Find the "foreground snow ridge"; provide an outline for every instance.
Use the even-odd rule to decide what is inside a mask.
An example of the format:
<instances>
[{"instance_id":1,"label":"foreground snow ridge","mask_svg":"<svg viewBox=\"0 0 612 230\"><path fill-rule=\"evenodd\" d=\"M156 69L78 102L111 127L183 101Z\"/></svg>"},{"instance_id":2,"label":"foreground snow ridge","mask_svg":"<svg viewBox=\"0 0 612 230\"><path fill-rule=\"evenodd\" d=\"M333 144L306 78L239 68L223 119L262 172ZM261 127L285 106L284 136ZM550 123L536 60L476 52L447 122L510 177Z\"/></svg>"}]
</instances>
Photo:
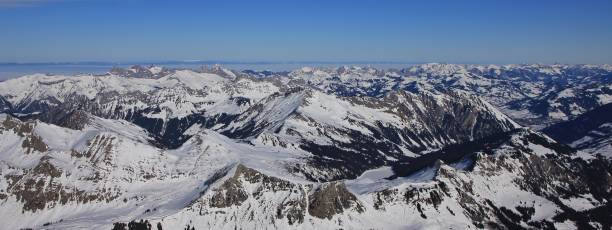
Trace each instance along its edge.
<instances>
[{"instance_id":1,"label":"foreground snow ridge","mask_svg":"<svg viewBox=\"0 0 612 230\"><path fill-rule=\"evenodd\" d=\"M217 67L200 71L167 69L162 67L115 69L103 76L61 76L31 75L0 83L0 222L8 229L378 229L611 229L612 167L608 132L611 121L599 114L609 92L602 76L612 71L606 66L519 65L503 66L474 66L443 64L424 64L401 70L379 70L371 68L345 67L331 69L303 68L292 72L261 75L256 72L239 72ZM567 139L570 145L562 144L533 129L574 118L544 131L561 130L582 120L590 121L593 128L584 130L585 136L552 136L559 140ZM558 84L551 88L542 83L560 79L582 86L574 88ZM531 104L521 108L517 102Z\"/></svg>"}]
</instances>

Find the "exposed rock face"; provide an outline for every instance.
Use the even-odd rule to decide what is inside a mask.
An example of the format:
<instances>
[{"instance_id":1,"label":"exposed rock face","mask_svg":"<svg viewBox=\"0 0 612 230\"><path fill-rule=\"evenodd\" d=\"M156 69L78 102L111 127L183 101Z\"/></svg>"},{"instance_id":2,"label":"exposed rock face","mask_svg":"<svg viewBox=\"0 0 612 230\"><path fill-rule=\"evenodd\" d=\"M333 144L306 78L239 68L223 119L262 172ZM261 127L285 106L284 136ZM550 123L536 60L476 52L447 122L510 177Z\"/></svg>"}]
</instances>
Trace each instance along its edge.
<instances>
[{"instance_id":1,"label":"exposed rock face","mask_svg":"<svg viewBox=\"0 0 612 230\"><path fill-rule=\"evenodd\" d=\"M265 212L260 214L266 215L269 221L276 219L285 219L288 225L303 224L307 215L323 219L329 219L344 212L354 212L361 213L365 210L354 194L347 190L346 186L340 182L325 183L314 189L311 185L294 183L276 177L268 176L243 165L238 165L233 176L226 180L209 196L204 196L202 201L194 204L194 209L199 209L200 215L214 215L219 213L237 215L261 212L260 207L266 207Z\"/></svg>"},{"instance_id":2,"label":"exposed rock face","mask_svg":"<svg viewBox=\"0 0 612 230\"><path fill-rule=\"evenodd\" d=\"M254 199L256 204L249 204L247 209L256 209L251 205L262 205L270 202L270 195L277 194L283 197L282 202L274 204L270 208L277 211L274 213L270 213L270 218L282 219L286 218L289 225L303 222L306 210L306 191L307 187L274 177L265 175L257 171L240 164L236 168L234 176L228 179L218 188L210 198L210 206L214 208L227 208L233 206L243 207L247 206L243 204L247 199Z\"/></svg>"},{"instance_id":3,"label":"exposed rock face","mask_svg":"<svg viewBox=\"0 0 612 230\"><path fill-rule=\"evenodd\" d=\"M21 147L25 149L27 153L32 153L33 151L44 152L48 150L48 147L39 136L32 132L35 125L35 122L22 122L17 119L10 116L6 116L0 125L0 133L8 131L9 132L13 132L23 139L21 143Z\"/></svg>"},{"instance_id":4,"label":"exposed rock face","mask_svg":"<svg viewBox=\"0 0 612 230\"><path fill-rule=\"evenodd\" d=\"M102 192L90 193L80 190L63 186L60 184L49 182L47 182L42 178L37 179L31 178L21 182L10 190L11 195L15 196L16 200L23 203L23 211L37 212L45 209L46 208L52 208L56 206L66 205L69 202L82 203L80 204L96 201L108 202L114 199L113 195L103 194Z\"/></svg>"},{"instance_id":5,"label":"exposed rock face","mask_svg":"<svg viewBox=\"0 0 612 230\"><path fill-rule=\"evenodd\" d=\"M15 174L4 176L11 181L8 190L9 194L14 196L16 200L23 203L23 211L35 212L40 211L46 208L52 208L56 206L66 205L68 202L85 203L96 201L103 201L107 202L115 198L112 194L107 194L103 191L87 192L74 187L63 185L61 181L66 178L62 171L52 163L52 158L48 157L42 157L39 162L35 167L21 175Z\"/></svg>"},{"instance_id":6,"label":"exposed rock face","mask_svg":"<svg viewBox=\"0 0 612 230\"><path fill-rule=\"evenodd\" d=\"M10 116L5 116L4 120L2 122L2 126L1 126L3 130L9 130L13 131L18 135L22 137L32 132L34 125L30 123L23 123L17 119Z\"/></svg>"},{"instance_id":7,"label":"exposed rock face","mask_svg":"<svg viewBox=\"0 0 612 230\"><path fill-rule=\"evenodd\" d=\"M89 122L89 117L90 115L84 111L80 110L77 110L72 112L57 122L58 125L64 127L72 129L79 130L83 129Z\"/></svg>"},{"instance_id":8,"label":"exposed rock face","mask_svg":"<svg viewBox=\"0 0 612 230\"><path fill-rule=\"evenodd\" d=\"M48 148L48 146L43 142L41 138L35 135L30 135L26 136L22 143L22 147L27 149L28 152L36 151L41 152L45 152Z\"/></svg>"},{"instance_id":9,"label":"exposed rock face","mask_svg":"<svg viewBox=\"0 0 612 230\"><path fill-rule=\"evenodd\" d=\"M216 192L211 199L211 207L223 208L228 207L235 205L240 205L248 198L248 194L245 192L240 179L243 174L249 169L241 165L240 164L237 168L234 176L223 183Z\"/></svg>"},{"instance_id":10,"label":"exposed rock face","mask_svg":"<svg viewBox=\"0 0 612 230\"><path fill-rule=\"evenodd\" d=\"M390 188L375 192L372 195L374 202L373 206L375 210L386 211L389 204L405 205L413 209L420 218L424 219L428 218L424 211L431 208L437 212L447 210L440 210L439 207L442 201L447 198L450 198L449 189L444 182L437 182L428 186L403 188ZM466 204L466 208L470 205L476 205L475 202L467 197L462 197L460 201L462 204ZM454 212L447 207L447 209L454 217ZM477 215L472 218L479 218Z\"/></svg>"},{"instance_id":11,"label":"exposed rock face","mask_svg":"<svg viewBox=\"0 0 612 230\"><path fill-rule=\"evenodd\" d=\"M331 219L335 214L342 214L345 210L350 211L354 211L360 213L364 211L362 206L354 195L348 191L345 185L340 182L331 182L322 185L314 190L312 194L309 197L308 213L314 217Z\"/></svg>"},{"instance_id":12,"label":"exposed rock face","mask_svg":"<svg viewBox=\"0 0 612 230\"><path fill-rule=\"evenodd\" d=\"M88 143L88 147L85 152L81 154L78 153L74 156L80 157L82 156L87 158L91 162L94 164L103 163L107 163L111 162L113 142L115 139L115 137L104 135L95 135Z\"/></svg>"},{"instance_id":13,"label":"exposed rock face","mask_svg":"<svg viewBox=\"0 0 612 230\"><path fill-rule=\"evenodd\" d=\"M48 176L52 178L56 178L61 176L62 172L53 165L50 161L51 158L46 156L41 158L38 164L33 168L32 173L39 175Z\"/></svg>"}]
</instances>

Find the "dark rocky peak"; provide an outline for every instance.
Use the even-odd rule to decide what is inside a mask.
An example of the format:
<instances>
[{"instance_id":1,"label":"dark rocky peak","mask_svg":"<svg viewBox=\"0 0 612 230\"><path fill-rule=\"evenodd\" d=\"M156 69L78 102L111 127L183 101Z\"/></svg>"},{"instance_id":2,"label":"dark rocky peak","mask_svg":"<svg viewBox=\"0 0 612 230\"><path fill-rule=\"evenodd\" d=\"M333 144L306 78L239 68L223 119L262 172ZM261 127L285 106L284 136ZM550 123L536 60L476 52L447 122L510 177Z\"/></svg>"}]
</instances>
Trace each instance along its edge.
<instances>
[{"instance_id":1,"label":"dark rocky peak","mask_svg":"<svg viewBox=\"0 0 612 230\"><path fill-rule=\"evenodd\" d=\"M361 213L365 211L363 206L353 193L351 193L343 182L328 182L321 185L313 191L309 197L309 203L308 213L314 217L330 219L335 215L340 214L346 211L349 212L354 212Z\"/></svg>"},{"instance_id":2,"label":"dark rocky peak","mask_svg":"<svg viewBox=\"0 0 612 230\"><path fill-rule=\"evenodd\" d=\"M81 110L76 110L67 114L58 121L57 124L58 125L62 127L68 128L76 130L81 130L90 122L91 116L88 112Z\"/></svg>"},{"instance_id":3,"label":"dark rocky peak","mask_svg":"<svg viewBox=\"0 0 612 230\"><path fill-rule=\"evenodd\" d=\"M280 219L287 218L288 224L302 223L307 214L320 219L331 219L336 215L340 215L346 212L354 212L361 213L365 211L364 207L354 194L351 193L343 182L339 181L320 184L315 187L313 185L296 183L280 178L267 175L246 166L240 164L236 167L234 175L223 182L208 199L208 203L212 208L226 209L235 206L240 206L244 207L246 203L254 200L256 203L263 204L270 202L265 194L270 193L278 194L284 197L283 202L272 208L278 211L274 217Z\"/></svg>"},{"instance_id":4,"label":"dark rocky peak","mask_svg":"<svg viewBox=\"0 0 612 230\"><path fill-rule=\"evenodd\" d=\"M32 133L35 126L35 122L26 122L19 120L19 119L7 114L0 114L0 130L12 130L17 134L22 137L25 135L30 134Z\"/></svg>"},{"instance_id":5,"label":"dark rocky peak","mask_svg":"<svg viewBox=\"0 0 612 230\"><path fill-rule=\"evenodd\" d=\"M0 114L0 134L6 131L13 132L18 136L22 138L21 143L21 147L24 148L27 154L35 152L43 153L49 149L47 145L40 136L35 133L35 128L37 124L37 121L22 121L16 118L9 115L4 114Z\"/></svg>"}]
</instances>

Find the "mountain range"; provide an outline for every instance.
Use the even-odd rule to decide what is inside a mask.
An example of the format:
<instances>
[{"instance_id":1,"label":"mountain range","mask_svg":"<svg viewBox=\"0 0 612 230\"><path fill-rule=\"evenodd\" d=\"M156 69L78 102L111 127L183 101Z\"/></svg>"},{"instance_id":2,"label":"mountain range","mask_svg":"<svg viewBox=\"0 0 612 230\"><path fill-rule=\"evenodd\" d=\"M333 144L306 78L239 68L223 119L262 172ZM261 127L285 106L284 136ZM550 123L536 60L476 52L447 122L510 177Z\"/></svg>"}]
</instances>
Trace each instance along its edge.
<instances>
[{"instance_id":1,"label":"mountain range","mask_svg":"<svg viewBox=\"0 0 612 230\"><path fill-rule=\"evenodd\" d=\"M195 70L136 66L126 69L114 68L108 74L67 76L36 74L0 82L0 219L6 228L61 229L81 228L100 229L409 229L449 228L522 229L610 229L612 225L612 154L611 139L612 65L465 65L432 63L386 70L367 67L305 68L284 72L260 71L236 71L217 66Z\"/></svg>"}]
</instances>

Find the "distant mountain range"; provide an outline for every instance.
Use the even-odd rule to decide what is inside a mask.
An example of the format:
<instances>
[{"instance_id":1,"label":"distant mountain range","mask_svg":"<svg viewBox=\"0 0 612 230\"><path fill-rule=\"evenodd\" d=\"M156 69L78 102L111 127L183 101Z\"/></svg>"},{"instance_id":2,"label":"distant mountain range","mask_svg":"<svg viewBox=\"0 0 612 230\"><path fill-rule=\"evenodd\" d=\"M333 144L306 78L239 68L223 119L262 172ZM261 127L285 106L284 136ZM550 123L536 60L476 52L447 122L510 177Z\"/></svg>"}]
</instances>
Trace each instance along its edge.
<instances>
[{"instance_id":1,"label":"distant mountain range","mask_svg":"<svg viewBox=\"0 0 612 230\"><path fill-rule=\"evenodd\" d=\"M217 65L194 70L152 66L117 67L102 75L63 76L35 74L0 82L0 219L8 229L45 228L136 229L140 227L171 229L294 229L372 229L484 228L492 229L610 229L612 225L612 154L611 139L612 65L465 65L432 63L415 65L402 69L379 69L371 67L304 68L282 72L227 69Z\"/></svg>"}]
</instances>

